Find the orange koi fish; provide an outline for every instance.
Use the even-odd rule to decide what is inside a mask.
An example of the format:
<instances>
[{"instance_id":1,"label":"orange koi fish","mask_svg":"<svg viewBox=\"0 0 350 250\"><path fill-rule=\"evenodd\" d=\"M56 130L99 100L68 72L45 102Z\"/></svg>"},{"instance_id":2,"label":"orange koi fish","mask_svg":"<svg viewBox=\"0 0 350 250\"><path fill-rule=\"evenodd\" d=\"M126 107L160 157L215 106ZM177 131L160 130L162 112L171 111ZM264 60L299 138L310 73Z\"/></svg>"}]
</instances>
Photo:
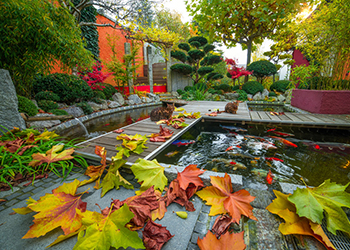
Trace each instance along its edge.
<instances>
[{"instance_id":1,"label":"orange koi fish","mask_svg":"<svg viewBox=\"0 0 350 250\"><path fill-rule=\"evenodd\" d=\"M276 161L284 162L284 160L274 157L265 157L266 160L273 161L273 160Z\"/></svg>"},{"instance_id":2,"label":"orange koi fish","mask_svg":"<svg viewBox=\"0 0 350 250\"><path fill-rule=\"evenodd\" d=\"M274 177L271 171L270 169L266 177L266 180L268 184L272 184L274 182L273 177Z\"/></svg>"},{"instance_id":3,"label":"orange koi fish","mask_svg":"<svg viewBox=\"0 0 350 250\"><path fill-rule=\"evenodd\" d=\"M274 138L282 142L283 144L294 147L297 147L297 145L283 138L274 136L270 136L268 137Z\"/></svg>"},{"instance_id":4,"label":"orange koi fish","mask_svg":"<svg viewBox=\"0 0 350 250\"><path fill-rule=\"evenodd\" d=\"M274 129L269 129L265 132L271 132L276 130L276 128L272 128Z\"/></svg>"},{"instance_id":5,"label":"orange koi fish","mask_svg":"<svg viewBox=\"0 0 350 250\"><path fill-rule=\"evenodd\" d=\"M280 132L278 131L270 131L273 133L278 135L287 137L290 136L295 136L293 134Z\"/></svg>"},{"instance_id":6,"label":"orange koi fish","mask_svg":"<svg viewBox=\"0 0 350 250\"><path fill-rule=\"evenodd\" d=\"M170 152L166 154L164 155L168 157L169 157L169 158L174 156L180 152L178 151L174 151Z\"/></svg>"}]
</instances>

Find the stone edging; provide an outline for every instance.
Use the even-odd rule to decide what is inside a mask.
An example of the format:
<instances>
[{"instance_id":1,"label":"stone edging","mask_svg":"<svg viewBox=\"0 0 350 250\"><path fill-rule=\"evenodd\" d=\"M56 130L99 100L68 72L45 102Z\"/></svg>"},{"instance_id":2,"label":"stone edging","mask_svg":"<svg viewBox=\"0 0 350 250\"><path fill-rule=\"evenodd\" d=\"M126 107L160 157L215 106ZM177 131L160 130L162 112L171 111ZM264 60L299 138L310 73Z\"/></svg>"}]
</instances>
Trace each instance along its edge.
<instances>
[{"instance_id":1,"label":"stone edging","mask_svg":"<svg viewBox=\"0 0 350 250\"><path fill-rule=\"evenodd\" d=\"M162 104L161 100L160 102L145 103L132 105L130 106L125 106L112 109L109 109L97 112L92 113L92 114L77 118L78 119L83 123L90 120L103 116L115 113L136 109L153 106L160 105ZM55 131L59 133L59 132L74 126L78 125L78 121L75 119L73 119L53 127L47 130L51 131Z\"/></svg>"},{"instance_id":2,"label":"stone edging","mask_svg":"<svg viewBox=\"0 0 350 250\"><path fill-rule=\"evenodd\" d=\"M309 114L309 112L302 110L298 108L294 107L289 104L285 104L284 102L277 102L259 101L246 101L247 105L251 104L254 105L261 105L278 106L283 106L289 111L304 114Z\"/></svg>"}]
</instances>

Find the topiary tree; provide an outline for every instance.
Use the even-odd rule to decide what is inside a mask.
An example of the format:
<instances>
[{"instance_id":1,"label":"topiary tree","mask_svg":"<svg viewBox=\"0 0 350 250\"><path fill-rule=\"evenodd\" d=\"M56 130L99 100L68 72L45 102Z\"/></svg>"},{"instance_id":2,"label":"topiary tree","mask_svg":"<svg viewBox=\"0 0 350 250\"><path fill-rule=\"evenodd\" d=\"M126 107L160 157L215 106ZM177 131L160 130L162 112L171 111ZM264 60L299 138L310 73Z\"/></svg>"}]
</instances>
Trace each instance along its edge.
<instances>
[{"instance_id":1,"label":"topiary tree","mask_svg":"<svg viewBox=\"0 0 350 250\"><path fill-rule=\"evenodd\" d=\"M273 75L277 73L277 69L275 65L272 63L266 60L261 60L252 63L248 65L247 70L253 72L252 75L256 77L257 81L261 83L262 84L264 79L269 76Z\"/></svg>"},{"instance_id":2,"label":"topiary tree","mask_svg":"<svg viewBox=\"0 0 350 250\"><path fill-rule=\"evenodd\" d=\"M254 95L259 92L262 92L264 89L263 85L260 83L256 81L248 81L242 85L242 90L243 90L248 94Z\"/></svg>"},{"instance_id":3,"label":"topiary tree","mask_svg":"<svg viewBox=\"0 0 350 250\"><path fill-rule=\"evenodd\" d=\"M220 55L215 55L211 52L214 50L215 46L209 44L206 38L198 36L189 39L187 43L179 43L178 48L184 51L172 51L171 56L177 59L183 63L174 64L170 69L174 71L182 74L187 75L192 78L194 85L195 85L201 81L204 78L208 80L216 80L224 77L220 74L214 72L214 68L210 66L223 62Z\"/></svg>"}]
</instances>

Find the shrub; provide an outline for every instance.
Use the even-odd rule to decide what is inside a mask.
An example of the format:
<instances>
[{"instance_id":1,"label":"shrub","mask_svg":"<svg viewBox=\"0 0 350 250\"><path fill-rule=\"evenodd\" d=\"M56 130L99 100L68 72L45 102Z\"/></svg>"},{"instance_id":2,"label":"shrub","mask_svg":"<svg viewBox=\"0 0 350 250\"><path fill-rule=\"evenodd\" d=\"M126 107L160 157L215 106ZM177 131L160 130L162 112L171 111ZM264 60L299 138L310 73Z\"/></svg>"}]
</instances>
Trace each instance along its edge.
<instances>
[{"instance_id":1,"label":"shrub","mask_svg":"<svg viewBox=\"0 0 350 250\"><path fill-rule=\"evenodd\" d=\"M192 71L192 67L190 65L186 64L175 64L171 66L171 70L172 70L176 72L186 75L190 74Z\"/></svg>"},{"instance_id":2,"label":"shrub","mask_svg":"<svg viewBox=\"0 0 350 250\"><path fill-rule=\"evenodd\" d=\"M232 91L236 91L236 90L240 89L240 85L236 85L231 87Z\"/></svg>"},{"instance_id":3,"label":"shrub","mask_svg":"<svg viewBox=\"0 0 350 250\"><path fill-rule=\"evenodd\" d=\"M18 111L21 113L25 113L29 115L30 116L35 116L38 112L38 110L36 106L32 101L25 97L17 95L18 101Z\"/></svg>"},{"instance_id":4,"label":"shrub","mask_svg":"<svg viewBox=\"0 0 350 250\"><path fill-rule=\"evenodd\" d=\"M49 110L49 112L54 114L57 115L69 115L66 110L60 109L52 109L54 110Z\"/></svg>"},{"instance_id":5,"label":"shrub","mask_svg":"<svg viewBox=\"0 0 350 250\"><path fill-rule=\"evenodd\" d=\"M264 89L263 85L257 81L248 81L242 85L242 90L243 90L248 94L254 95L259 92L262 92Z\"/></svg>"},{"instance_id":6,"label":"shrub","mask_svg":"<svg viewBox=\"0 0 350 250\"><path fill-rule=\"evenodd\" d=\"M50 111L48 110L58 109L59 107L57 103L50 100L40 100L39 102L38 100L38 105L40 108L46 112Z\"/></svg>"},{"instance_id":7,"label":"shrub","mask_svg":"<svg viewBox=\"0 0 350 250\"><path fill-rule=\"evenodd\" d=\"M256 77L258 82L262 83L265 77L276 74L277 73L277 69L275 65L272 63L266 60L261 60L252 63L248 65L247 70L253 72L252 75Z\"/></svg>"},{"instance_id":8,"label":"shrub","mask_svg":"<svg viewBox=\"0 0 350 250\"><path fill-rule=\"evenodd\" d=\"M86 82L78 77L77 76L60 73L57 73L41 77L39 75L34 82L34 92L38 93L42 91L51 91L59 96L61 101L70 104L75 102L78 100L88 100L92 98L94 94L93 92Z\"/></svg>"},{"instance_id":9,"label":"shrub","mask_svg":"<svg viewBox=\"0 0 350 250\"><path fill-rule=\"evenodd\" d=\"M276 97L278 95L274 92L269 92L269 97Z\"/></svg>"},{"instance_id":10,"label":"shrub","mask_svg":"<svg viewBox=\"0 0 350 250\"><path fill-rule=\"evenodd\" d=\"M106 88L102 88L104 89L102 90L106 98L106 99L110 100L112 97L117 91L111 84L105 83L102 85Z\"/></svg>"},{"instance_id":11,"label":"shrub","mask_svg":"<svg viewBox=\"0 0 350 250\"><path fill-rule=\"evenodd\" d=\"M184 91L186 91L187 92L192 90L194 88L191 86L185 86Z\"/></svg>"},{"instance_id":12,"label":"shrub","mask_svg":"<svg viewBox=\"0 0 350 250\"><path fill-rule=\"evenodd\" d=\"M227 92L231 91L231 86L229 84L225 83L222 83L216 87L216 89L221 90L225 91L223 92Z\"/></svg>"},{"instance_id":13,"label":"shrub","mask_svg":"<svg viewBox=\"0 0 350 250\"><path fill-rule=\"evenodd\" d=\"M85 115L89 115L89 114L93 113L93 110L90 105L86 102L81 102L77 104L76 105L76 106L82 108Z\"/></svg>"},{"instance_id":14,"label":"shrub","mask_svg":"<svg viewBox=\"0 0 350 250\"><path fill-rule=\"evenodd\" d=\"M39 101L40 100L50 100L55 102L59 102L60 101L60 97L56 94L51 91L42 91L38 92L35 96L35 100Z\"/></svg>"},{"instance_id":15,"label":"shrub","mask_svg":"<svg viewBox=\"0 0 350 250\"><path fill-rule=\"evenodd\" d=\"M184 93L184 90L178 89L177 92L180 96L181 95Z\"/></svg>"},{"instance_id":16,"label":"shrub","mask_svg":"<svg viewBox=\"0 0 350 250\"><path fill-rule=\"evenodd\" d=\"M96 90L98 91L94 91L95 96L93 97L95 98L104 99L105 101L106 97L103 91Z\"/></svg>"},{"instance_id":17,"label":"shrub","mask_svg":"<svg viewBox=\"0 0 350 250\"><path fill-rule=\"evenodd\" d=\"M247 93L243 90L238 89L236 92L239 94L238 100L243 101L244 101L248 100L247 95Z\"/></svg>"},{"instance_id":18,"label":"shrub","mask_svg":"<svg viewBox=\"0 0 350 250\"><path fill-rule=\"evenodd\" d=\"M288 89L289 89L290 81L288 80L281 80L274 82L270 87L270 89L271 91L284 92Z\"/></svg>"}]
</instances>

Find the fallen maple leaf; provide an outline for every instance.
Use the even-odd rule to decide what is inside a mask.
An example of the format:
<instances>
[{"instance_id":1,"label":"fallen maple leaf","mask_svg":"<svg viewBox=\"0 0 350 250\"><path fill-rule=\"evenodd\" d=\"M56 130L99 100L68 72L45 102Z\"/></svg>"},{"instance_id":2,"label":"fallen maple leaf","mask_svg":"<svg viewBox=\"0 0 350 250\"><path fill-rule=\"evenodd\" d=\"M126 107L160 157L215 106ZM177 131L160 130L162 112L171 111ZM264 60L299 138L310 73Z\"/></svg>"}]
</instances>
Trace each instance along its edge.
<instances>
[{"instance_id":1,"label":"fallen maple leaf","mask_svg":"<svg viewBox=\"0 0 350 250\"><path fill-rule=\"evenodd\" d=\"M50 164L51 163L60 161L73 159L74 148L70 148L59 153L57 152L61 151L64 147L63 143L62 145L56 145L54 146L44 154L40 153L36 153L32 155L33 160L29 163L29 166L31 166L35 167L40 165L44 163Z\"/></svg>"},{"instance_id":2,"label":"fallen maple leaf","mask_svg":"<svg viewBox=\"0 0 350 250\"><path fill-rule=\"evenodd\" d=\"M153 221L157 220L155 219L161 220L164 216L167 211L166 204L166 199L159 190L155 190L155 194L157 198L158 204L159 204L157 209L151 211L151 216Z\"/></svg>"},{"instance_id":3,"label":"fallen maple leaf","mask_svg":"<svg viewBox=\"0 0 350 250\"><path fill-rule=\"evenodd\" d=\"M161 225L156 223L151 220L149 220L146 225L142 233L143 237L143 241L145 245L147 250L160 250L164 244L170 240L174 235L171 235L169 231L164 227Z\"/></svg>"},{"instance_id":4,"label":"fallen maple leaf","mask_svg":"<svg viewBox=\"0 0 350 250\"><path fill-rule=\"evenodd\" d=\"M187 190L182 189L177 178L170 183L169 188L166 194L166 205L168 206L173 202L175 202L182 206L185 206L186 210L189 211L195 211L195 209L193 203L188 199L190 198L186 191ZM190 184L191 189L195 189L195 188L194 184ZM191 194L193 195L192 191Z\"/></svg>"},{"instance_id":5,"label":"fallen maple leaf","mask_svg":"<svg viewBox=\"0 0 350 250\"><path fill-rule=\"evenodd\" d=\"M31 210L38 213L34 217L34 223L23 238L32 238L42 236L56 228L61 227L65 235L69 234L76 231L82 226L81 217L76 211L86 212L86 202L82 202L81 197L83 193L77 195L75 194L79 184L79 180L74 180L74 182L69 183L65 183L61 186L53 190L52 189L52 194L47 194L39 199L38 201L32 200L28 200L29 203L27 207ZM15 210L13 211L25 213L29 211L22 208L22 210Z\"/></svg>"},{"instance_id":6,"label":"fallen maple leaf","mask_svg":"<svg viewBox=\"0 0 350 250\"><path fill-rule=\"evenodd\" d=\"M236 192L232 194L232 189L231 178L226 172L224 177L219 177L211 176L211 182L212 186L207 187L201 190L196 193L199 197L207 202L206 204L212 206L209 215L213 216L219 214L223 214L228 213L232 217L232 221L238 224L242 214L254 220L257 220L253 214L252 209L253 209L250 203L256 198L252 196L251 197L249 192L243 189Z\"/></svg>"},{"instance_id":7,"label":"fallen maple leaf","mask_svg":"<svg viewBox=\"0 0 350 250\"><path fill-rule=\"evenodd\" d=\"M110 210L110 212L106 215L96 212L87 211L84 213L77 212L83 217L83 223L86 227L85 234L79 233L77 242L73 249L74 250L81 250L100 249L107 250L113 247L117 249L121 247L126 248L131 247L135 249L145 249L141 239L139 237L137 232L131 231L125 227L125 224L129 222L135 215L129 210L128 205L125 204L119 209L115 211Z\"/></svg>"},{"instance_id":8,"label":"fallen maple leaf","mask_svg":"<svg viewBox=\"0 0 350 250\"><path fill-rule=\"evenodd\" d=\"M336 235L336 230L340 230L350 235L350 223L348 218L342 207L346 207L350 208L350 194L344 191L350 183L344 186L332 182L328 179L319 186L314 188L307 187L302 189L299 188L287 199L296 206L297 214L301 217L306 217L316 224L321 224L324 216L322 212L326 213L327 230Z\"/></svg>"},{"instance_id":9,"label":"fallen maple leaf","mask_svg":"<svg viewBox=\"0 0 350 250\"><path fill-rule=\"evenodd\" d=\"M115 133L121 134L120 133L124 132L124 129L117 129L112 131Z\"/></svg>"},{"instance_id":10,"label":"fallen maple leaf","mask_svg":"<svg viewBox=\"0 0 350 250\"><path fill-rule=\"evenodd\" d=\"M233 234L229 234L231 233L227 232L220 237L220 239L217 239L215 235L209 231L203 239L198 238L197 243L200 249L203 250L233 250L231 249L238 250L243 250L247 247L246 246L244 242L244 232Z\"/></svg>"},{"instance_id":11,"label":"fallen maple leaf","mask_svg":"<svg viewBox=\"0 0 350 250\"><path fill-rule=\"evenodd\" d=\"M197 187L197 189L194 193L200 188L204 186L203 182L200 177L197 177L202 174L207 170L202 170L198 169L196 164L190 164L192 165L188 165L182 172L178 172L177 177L178 180L181 188L184 190L186 190L191 182L192 183Z\"/></svg>"},{"instance_id":12,"label":"fallen maple leaf","mask_svg":"<svg viewBox=\"0 0 350 250\"><path fill-rule=\"evenodd\" d=\"M167 185L167 179L164 174L164 170L165 168L160 165L157 161L156 159L150 161L139 158L131 167L131 169L138 181L142 183L140 188L141 192L142 190L146 190L152 186L156 189L163 191L165 186Z\"/></svg>"},{"instance_id":13,"label":"fallen maple leaf","mask_svg":"<svg viewBox=\"0 0 350 250\"><path fill-rule=\"evenodd\" d=\"M143 152L143 148L147 148L145 145L147 140L148 140L146 136L143 136L139 134L135 134L134 136L130 136L125 134L122 134L116 137L117 140L123 140L123 141L122 145L126 148L135 153L140 154Z\"/></svg>"},{"instance_id":14,"label":"fallen maple leaf","mask_svg":"<svg viewBox=\"0 0 350 250\"><path fill-rule=\"evenodd\" d=\"M222 216L217 217L215 221L211 231L214 233L217 238L220 238L221 235L226 233L227 232L229 228L232 223L232 218L226 214L224 215L220 215Z\"/></svg>"},{"instance_id":15,"label":"fallen maple leaf","mask_svg":"<svg viewBox=\"0 0 350 250\"><path fill-rule=\"evenodd\" d=\"M150 141L157 142L164 142L173 135L174 131L171 131L170 129L163 127L160 124L160 132L155 134L152 133L149 137L151 137L150 140Z\"/></svg>"}]
</instances>

